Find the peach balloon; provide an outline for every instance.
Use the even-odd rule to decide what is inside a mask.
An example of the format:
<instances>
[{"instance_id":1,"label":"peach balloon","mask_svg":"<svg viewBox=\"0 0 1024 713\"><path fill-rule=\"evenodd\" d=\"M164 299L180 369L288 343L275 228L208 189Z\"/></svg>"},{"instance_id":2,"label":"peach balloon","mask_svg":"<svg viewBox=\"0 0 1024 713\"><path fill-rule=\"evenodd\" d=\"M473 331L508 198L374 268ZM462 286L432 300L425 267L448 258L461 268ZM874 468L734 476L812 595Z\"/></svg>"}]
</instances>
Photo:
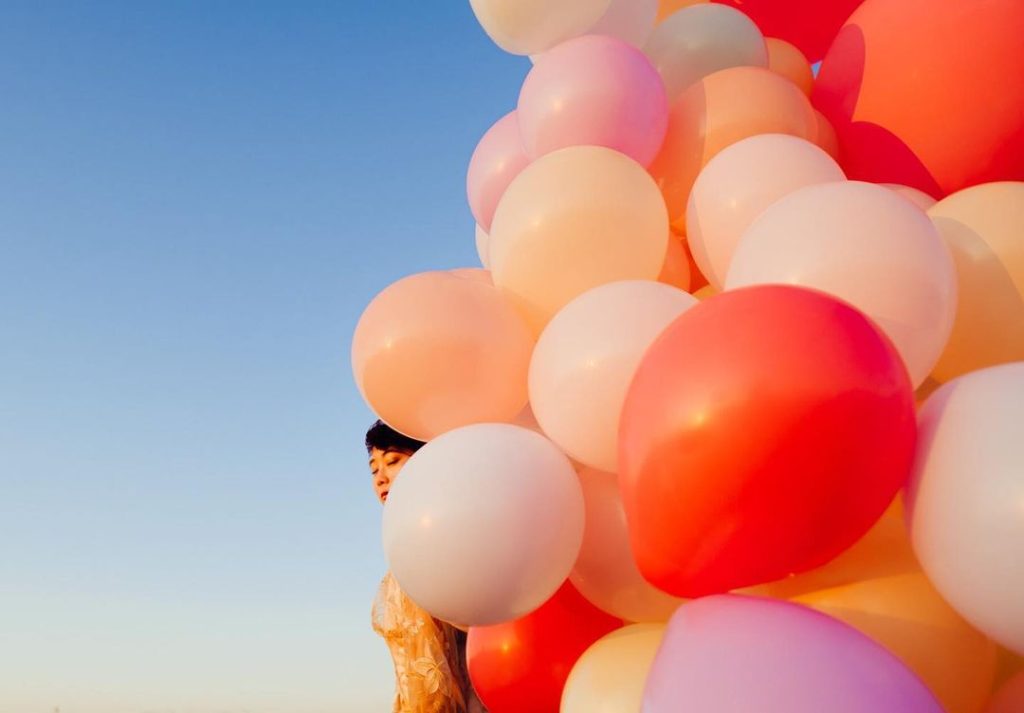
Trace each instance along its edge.
<instances>
[{"instance_id":1,"label":"peach balloon","mask_svg":"<svg viewBox=\"0 0 1024 713\"><path fill-rule=\"evenodd\" d=\"M763 67L736 67L714 72L686 90L672 106L666 138L661 150L649 168L663 193L673 225L685 226L685 210L692 186L701 169L723 149L745 138L764 133L781 133L814 140L817 134L817 123L808 99L794 84Z\"/></svg>"},{"instance_id":2,"label":"peach balloon","mask_svg":"<svg viewBox=\"0 0 1024 713\"><path fill-rule=\"evenodd\" d=\"M497 209L490 234L490 261L495 283L511 297L537 334L552 316L573 298L594 287L617 280L655 280L664 265L669 232L664 202L649 174L640 165L620 153L603 147L570 147L535 160L511 183Z\"/></svg>"},{"instance_id":3,"label":"peach balloon","mask_svg":"<svg viewBox=\"0 0 1024 713\"><path fill-rule=\"evenodd\" d=\"M485 31L498 46L512 54L531 55L542 52L560 43L584 33L604 15L610 4L610 0L560 0L556 5L547 0L470 0L470 4L477 19Z\"/></svg>"},{"instance_id":4,"label":"peach balloon","mask_svg":"<svg viewBox=\"0 0 1024 713\"><path fill-rule=\"evenodd\" d=\"M1001 687L991 699L984 713L1021 713L1024 709L1024 670Z\"/></svg>"},{"instance_id":5,"label":"peach balloon","mask_svg":"<svg viewBox=\"0 0 1024 713\"><path fill-rule=\"evenodd\" d=\"M596 642L577 660L565 684L560 709L560 713L640 713L645 682L666 628L664 624L635 624L614 631Z\"/></svg>"},{"instance_id":6,"label":"peach balloon","mask_svg":"<svg viewBox=\"0 0 1024 713\"><path fill-rule=\"evenodd\" d=\"M428 272L407 277L389 286L372 301L359 320L352 342L352 362L356 382L369 407L396 430L425 441L452 429L474 423L511 420L527 402L527 377L533 342L530 332L507 299L493 286L477 279L445 272Z\"/></svg>"},{"instance_id":7,"label":"peach balloon","mask_svg":"<svg viewBox=\"0 0 1024 713\"><path fill-rule=\"evenodd\" d=\"M701 271L717 289L722 289L733 252L744 232L764 210L781 198L799 188L820 183L844 181L846 177L838 164L821 149L807 140L783 134L763 134L742 140L728 147L712 158L698 176L690 196L686 215L687 237L694 258Z\"/></svg>"},{"instance_id":8,"label":"peach balloon","mask_svg":"<svg viewBox=\"0 0 1024 713\"><path fill-rule=\"evenodd\" d=\"M485 230L489 229L494 211L501 196L509 184L529 162L521 137L517 114L514 110L501 118L484 134L471 157L467 173L467 198L476 223Z\"/></svg>"},{"instance_id":9,"label":"peach balloon","mask_svg":"<svg viewBox=\"0 0 1024 713\"><path fill-rule=\"evenodd\" d=\"M929 209L929 215L950 248L955 262L960 290L960 301L951 337L934 371L936 378L942 381L989 366L1007 362L1024 360L1024 182L999 182L972 187L949 196Z\"/></svg>"},{"instance_id":10,"label":"peach balloon","mask_svg":"<svg viewBox=\"0 0 1024 713\"><path fill-rule=\"evenodd\" d=\"M628 389L640 360L650 344L681 314L698 303L691 295L674 287L653 281L622 281L599 286L577 297L556 314L541 335L534 350L529 373L529 395L534 414L547 435L572 458L591 467L610 472L617 470L619 418Z\"/></svg>"},{"instance_id":11,"label":"peach balloon","mask_svg":"<svg viewBox=\"0 0 1024 713\"><path fill-rule=\"evenodd\" d=\"M641 48L654 29L658 8L658 0L611 0L609 8L598 22L588 30L588 34L606 35L618 38L636 47Z\"/></svg>"},{"instance_id":12,"label":"peach balloon","mask_svg":"<svg viewBox=\"0 0 1024 713\"><path fill-rule=\"evenodd\" d=\"M690 261L685 246L679 241L671 238L668 242L668 248L662 270L658 277L657 281L689 292L691 281Z\"/></svg>"},{"instance_id":13,"label":"peach balloon","mask_svg":"<svg viewBox=\"0 0 1024 713\"><path fill-rule=\"evenodd\" d=\"M945 713L978 713L988 698L996 668L996 645L972 627L944 601L922 572L918 572L860 582L798 596L794 601L804 604L857 628L896 655L928 685L944 707Z\"/></svg>"},{"instance_id":14,"label":"peach balloon","mask_svg":"<svg viewBox=\"0 0 1024 713\"><path fill-rule=\"evenodd\" d=\"M585 521L583 541L577 561L570 577L573 584L591 603L608 613L627 621L640 622L654 622L667 621L682 601L658 589L643 578L634 559L630 545L624 509L618 487L617 476L585 467L580 473L585 506Z\"/></svg>"},{"instance_id":15,"label":"peach balloon","mask_svg":"<svg viewBox=\"0 0 1024 713\"><path fill-rule=\"evenodd\" d=\"M784 283L818 289L846 301L869 316L885 332L899 352L916 387L927 378L947 343L956 309L957 286L955 272L949 250L926 215L910 202L879 185L859 182L842 182L807 186L789 194L763 212L746 231L735 249L726 280L727 290L758 284Z\"/></svg>"},{"instance_id":16,"label":"peach balloon","mask_svg":"<svg viewBox=\"0 0 1024 713\"><path fill-rule=\"evenodd\" d=\"M598 35L586 35L561 44L539 58L522 85L517 106L519 124L527 154L533 159L568 146L594 145L614 149L647 166L659 149L667 127L668 107L664 86L657 72L643 52L620 39Z\"/></svg>"},{"instance_id":17,"label":"peach balloon","mask_svg":"<svg viewBox=\"0 0 1024 713\"><path fill-rule=\"evenodd\" d=\"M656 20L659 23L676 12L682 9L693 5L706 3L710 0L659 0L659 5Z\"/></svg>"},{"instance_id":18,"label":"peach balloon","mask_svg":"<svg viewBox=\"0 0 1024 713\"><path fill-rule=\"evenodd\" d=\"M777 581L740 590L740 593L778 598L790 598L811 592L838 587L865 580L919 572L920 567L913 552L904 518L904 511L901 499L897 498L866 534L851 547L822 567Z\"/></svg>"},{"instance_id":19,"label":"peach balloon","mask_svg":"<svg viewBox=\"0 0 1024 713\"><path fill-rule=\"evenodd\" d=\"M809 96L813 87L814 76L810 65L804 54L794 45L784 40L777 38L765 38L768 55L768 68L791 81L799 87L804 94Z\"/></svg>"},{"instance_id":20,"label":"peach balloon","mask_svg":"<svg viewBox=\"0 0 1024 713\"><path fill-rule=\"evenodd\" d=\"M763 36L755 23L740 11L724 5L712 4L700 4L680 10L659 24L651 35L644 47L644 51L660 74L671 103L686 89L707 75L726 68L742 66L768 67L768 56Z\"/></svg>"},{"instance_id":21,"label":"peach balloon","mask_svg":"<svg viewBox=\"0 0 1024 713\"><path fill-rule=\"evenodd\" d=\"M919 189L899 184L887 183L881 184L910 201L915 205L923 210L927 211L937 202L936 199Z\"/></svg>"},{"instance_id":22,"label":"peach balloon","mask_svg":"<svg viewBox=\"0 0 1024 713\"><path fill-rule=\"evenodd\" d=\"M837 133L830 121L819 111L815 108L814 112L817 125L816 135L814 141L833 158L838 160L839 156L839 146Z\"/></svg>"}]
</instances>

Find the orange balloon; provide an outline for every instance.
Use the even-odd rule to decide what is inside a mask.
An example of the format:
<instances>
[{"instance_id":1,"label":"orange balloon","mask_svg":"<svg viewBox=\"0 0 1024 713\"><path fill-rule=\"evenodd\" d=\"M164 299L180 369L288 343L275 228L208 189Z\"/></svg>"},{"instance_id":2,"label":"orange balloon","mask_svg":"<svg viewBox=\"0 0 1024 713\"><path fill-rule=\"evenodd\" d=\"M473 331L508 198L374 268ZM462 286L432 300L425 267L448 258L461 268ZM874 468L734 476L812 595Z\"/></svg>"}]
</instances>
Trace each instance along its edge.
<instances>
[{"instance_id":1,"label":"orange balloon","mask_svg":"<svg viewBox=\"0 0 1024 713\"><path fill-rule=\"evenodd\" d=\"M798 86L804 94L810 96L814 79L810 64L802 52L794 45L784 40L776 38L766 38L765 42L767 47L770 70L788 79Z\"/></svg>"},{"instance_id":2,"label":"orange balloon","mask_svg":"<svg viewBox=\"0 0 1024 713\"><path fill-rule=\"evenodd\" d=\"M689 6L708 2L710 0L659 0L659 6L656 21L660 22L670 15L684 8Z\"/></svg>"},{"instance_id":3,"label":"orange balloon","mask_svg":"<svg viewBox=\"0 0 1024 713\"><path fill-rule=\"evenodd\" d=\"M990 701L983 713L1021 713L1024 709L1024 671L1000 687Z\"/></svg>"},{"instance_id":4,"label":"orange balloon","mask_svg":"<svg viewBox=\"0 0 1024 713\"><path fill-rule=\"evenodd\" d=\"M356 328L352 345L352 363L356 382L369 407L395 429L420 440L427 440L454 428L475 423L511 421L527 403L527 376L534 340L525 323L500 291L482 279L484 270L472 270L461 276L450 272L427 272L404 278L382 291L365 310Z\"/></svg>"},{"instance_id":5,"label":"orange balloon","mask_svg":"<svg viewBox=\"0 0 1024 713\"><path fill-rule=\"evenodd\" d=\"M901 183L940 197L968 186L992 181L1024 179L1024 43L1020 38L1024 22L1024 4L1019 0L868 0L848 18L825 57L813 93L814 103L833 122L839 137L843 167L851 179Z\"/></svg>"},{"instance_id":6,"label":"orange balloon","mask_svg":"<svg viewBox=\"0 0 1024 713\"><path fill-rule=\"evenodd\" d=\"M839 144L835 129L826 117L819 110L814 111L817 124L815 143L819 146L835 159L839 159Z\"/></svg>"},{"instance_id":7,"label":"orange balloon","mask_svg":"<svg viewBox=\"0 0 1024 713\"><path fill-rule=\"evenodd\" d=\"M685 214L688 197L699 171L721 150L747 137L763 133L789 134L814 141L818 133L817 121L807 97L791 82L768 69L757 67L733 67L709 75L685 90L672 106L666 138L661 150L649 169L663 193L673 225L685 226Z\"/></svg>"},{"instance_id":8,"label":"orange balloon","mask_svg":"<svg viewBox=\"0 0 1024 713\"><path fill-rule=\"evenodd\" d=\"M689 292L691 284L691 269L690 264L691 258L687 250L679 240L672 239L668 240L668 248L662 270L657 279L658 281L678 288Z\"/></svg>"},{"instance_id":9,"label":"orange balloon","mask_svg":"<svg viewBox=\"0 0 1024 713\"><path fill-rule=\"evenodd\" d=\"M793 600L827 614L856 628L895 654L929 686L948 713L977 713L989 696L996 668L996 645L970 625L945 602L923 573L917 572L866 581L802 595Z\"/></svg>"}]
</instances>

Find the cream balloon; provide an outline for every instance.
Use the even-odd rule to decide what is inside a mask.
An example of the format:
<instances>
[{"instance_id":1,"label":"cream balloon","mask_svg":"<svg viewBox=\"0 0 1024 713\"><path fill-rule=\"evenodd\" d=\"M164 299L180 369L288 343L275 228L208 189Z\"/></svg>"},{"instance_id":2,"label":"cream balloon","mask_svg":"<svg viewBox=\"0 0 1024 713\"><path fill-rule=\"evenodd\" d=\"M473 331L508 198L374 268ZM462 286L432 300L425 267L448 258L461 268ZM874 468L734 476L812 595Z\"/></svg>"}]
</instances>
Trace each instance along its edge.
<instances>
[{"instance_id":1,"label":"cream balloon","mask_svg":"<svg viewBox=\"0 0 1024 713\"><path fill-rule=\"evenodd\" d=\"M479 225L475 225L475 244L478 256L482 265L485 269L489 269L489 236Z\"/></svg>"},{"instance_id":2,"label":"cream balloon","mask_svg":"<svg viewBox=\"0 0 1024 713\"><path fill-rule=\"evenodd\" d=\"M756 284L781 283L819 289L846 301L866 314L886 333L901 354L915 386L925 381L948 340L956 308L956 277L951 254L927 216L907 200L878 185L853 181L813 185L801 188L773 204L752 223L736 246L726 279L727 290Z\"/></svg>"},{"instance_id":3,"label":"cream balloon","mask_svg":"<svg viewBox=\"0 0 1024 713\"><path fill-rule=\"evenodd\" d=\"M383 545L391 570L402 589L419 605L439 619L471 626L492 625L526 615L544 602L563 584L576 559L582 542L584 509L580 484L569 460L546 437L510 424L480 424L450 431L427 444L408 461L390 491L383 517Z\"/></svg>"},{"instance_id":4,"label":"cream balloon","mask_svg":"<svg viewBox=\"0 0 1024 713\"><path fill-rule=\"evenodd\" d=\"M560 0L557 4L546 0L470 0L470 4L481 26L497 45L512 54L529 55L542 52L559 43L584 33L604 15L610 4L609 0Z\"/></svg>"},{"instance_id":5,"label":"cream balloon","mask_svg":"<svg viewBox=\"0 0 1024 713\"><path fill-rule=\"evenodd\" d=\"M976 186L948 196L929 210L929 215L953 253L960 290L960 301L950 340L933 373L941 381L992 365L1024 359L1024 182L1000 182Z\"/></svg>"},{"instance_id":6,"label":"cream balloon","mask_svg":"<svg viewBox=\"0 0 1024 713\"><path fill-rule=\"evenodd\" d=\"M603 147L585 146L562 149L537 159L518 175L501 198L491 227L489 255L495 283L509 295L536 333L571 299L592 288L616 280L655 280L663 267L669 235L666 207L652 178L638 163L619 153Z\"/></svg>"},{"instance_id":7,"label":"cream balloon","mask_svg":"<svg viewBox=\"0 0 1024 713\"><path fill-rule=\"evenodd\" d=\"M678 288L652 281L623 281L603 285L580 295L558 312L543 332L533 352L529 376L530 402L538 422L550 438L572 458L591 467L610 472L617 471L619 416L631 381L645 351L674 319L697 303L696 299Z\"/></svg>"},{"instance_id":8,"label":"cream balloon","mask_svg":"<svg viewBox=\"0 0 1024 713\"><path fill-rule=\"evenodd\" d=\"M729 6L717 4L698 4L678 10L657 25L643 49L662 76L670 104L690 86L709 74L724 69L739 66L768 67L768 55L763 35L753 21L743 13Z\"/></svg>"},{"instance_id":9,"label":"cream balloon","mask_svg":"<svg viewBox=\"0 0 1024 713\"><path fill-rule=\"evenodd\" d=\"M565 684L560 709L561 713L639 713L642 705L643 692L647 676L664 635L665 625L655 624L634 624L617 630L603 637L586 650L573 667Z\"/></svg>"},{"instance_id":10,"label":"cream balloon","mask_svg":"<svg viewBox=\"0 0 1024 713\"><path fill-rule=\"evenodd\" d=\"M579 473L585 504L585 524L583 542L570 579L583 596L600 609L626 621L639 622L666 622L683 600L668 595L647 582L640 573L632 554L623 505L618 487L617 475L585 468Z\"/></svg>"},{"instance_id":11,"label":"cream balloon","mask_svg":"<svg viewBox=\"0 0 1024 713\"><path fill-rule=\"evenodd\" d=\"M611 0L608 9L598 22L588 30L588 34L601 34L616 37L625 41L640 49L653 31L658 10L658 0Z\"/></svg>"},{"instance_id":12,"label":"cream balloon","mask_svg":"<svg viewBox=\"0 0 1024 713\"><path fill-rule=\"evenodd\" d=\"M918 453L907 495L912 544L926 574L947 602L982 632L1016 652L1024 655L1024 454L1024 361L975 371L948 382L929 398L919 413Z\"/></svg>"},{"instance_id":13,"label":"cream balloon","mask_svg":"<svg viewBox=\"0 0 1024 713\"><path fill-rule=\"evenodd\" d=\"M937 200L919 189L900 184L886 183L882 185L908 200L921 209L926 211L936 204Z\"/></svg>"},{"instance_id":14,"label":"cream balloon","mask_svg":"<svg viewBox=\"0 0 1024 713\"><path fill-rule=\"evenodd\" d=\"M696 263L712 285L721 290L735 249L742 235L755 219L772 204L798 188L821 183L844 181L846 177L839 165L825 152L806 139L780 134L761 134L740 141L724 149L710 161L698 176L691 191L686 214L687 238Z\"/></svg>"}]
</instances>

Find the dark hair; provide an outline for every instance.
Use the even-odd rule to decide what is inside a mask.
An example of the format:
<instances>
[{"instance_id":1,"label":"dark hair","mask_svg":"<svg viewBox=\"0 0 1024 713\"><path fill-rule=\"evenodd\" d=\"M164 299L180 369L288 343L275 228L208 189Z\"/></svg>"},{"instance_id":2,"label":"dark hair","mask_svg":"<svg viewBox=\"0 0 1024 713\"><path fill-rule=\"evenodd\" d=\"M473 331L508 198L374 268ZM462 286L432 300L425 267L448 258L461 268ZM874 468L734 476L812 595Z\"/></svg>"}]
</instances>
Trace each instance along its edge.
<instances>
[{"instance_id":1,"label":"dark hair","mask_svg":"<svg viewBox=\"0 0 1024 713\"><path fill-rule=\"evenodd\" d=\"M420 449L425 443L400 433L378 419L366 433L365 443L368 454L375 448L383 451L394 451L412 454Z\"/></svg>"}]
</instances>

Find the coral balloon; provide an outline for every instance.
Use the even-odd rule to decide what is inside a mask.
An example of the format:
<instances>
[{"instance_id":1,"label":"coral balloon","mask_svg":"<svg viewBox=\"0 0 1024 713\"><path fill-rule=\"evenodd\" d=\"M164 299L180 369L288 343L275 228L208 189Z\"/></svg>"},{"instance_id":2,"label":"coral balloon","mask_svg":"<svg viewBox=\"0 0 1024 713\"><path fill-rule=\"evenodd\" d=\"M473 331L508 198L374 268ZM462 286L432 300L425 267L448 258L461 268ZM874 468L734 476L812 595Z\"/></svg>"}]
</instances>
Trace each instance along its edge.
<instances>
[{"instance_id":1,"label":"coral balloon","mask_svg":"<svg viewBox=\"0 0 1024 713\"><path fill-rule=\"evenodd\" d=\"M485 31L498 46L512 54L531 55L542 52L564 41L584 33L604 15L610 4L609 0L561 0L556 4L543 0L470 0L470 4L478 20Z\"/></svg>"},{"instance_id":2,"label":"coral balloon","mask_svg":"<svg viewBox=\"0 0 1024 713\"><path fill-rule=\"evenodd\" d=\"M585 468L580 473L585 505L585 528L580 553L570 579L584 597L604 611L630 622L665 622L680 604L681 600L662 592L646 581L637 568L629 542L629 535L616 475Z\"/></svg>"},{"instance_id":3,"label":"coral balloon","mask_svg":"<svg viewBox=\"0 0 1024 713\"><path fill-rule=\"evenodd\" d=\"M617 445L619 417L629 384L646 349L675 318L697 303L691 295L676 288L653 281L624 281L607 284L584 293L565 306L551 321L542 334L533 353L529 376L530 403L538 421L547 435L573 459L600 470L615 472L617 465Z\"/></svg>"},{"instance_id":4,"label":"coral balloon","mask_svg":"<svg viewBox=\"0 0 1024 713\"><path fill-rule=\"evenodd\" d=\"M920 438L908 503L913 546L924 570L943 597L978 629L1017 653L1024 654L1024 510L1024 442L1021 438L1021 425L1024 421L1024 361L972 372L945 384L929 398L920 413Z\"/></svg>"},{"instance_id":5,"label":"coral balloon","mask_svg":"<svg viewBox=\"0 0 1024 713\"><path fill-rule=\"evenodd\" d=\"M467 174L467 195L471 210L478 225L485 231L489 230L492 218L500 198L513 179L529 162L521 138L517 116L514 110L496 122L485 134L477 146L471 158Z\"/></svg>"},{"instance_id":6,"label":"coral balloon","mask_svg":"<svg viewBox=\"0 0 1024 713\"><path fill-rule=\"evenodd\" d=\"M611 0L608 10L596 24L588 30L588 34L604 35L618 38L636 47L642 47L654 28L658 9L658 0Z\"/></svg>"},{"instance_id":7,"label":"coral balloon","mask_svg":"<svg viewBox=\"0 0 1024 713\"><path fill-rule=\"evenodd\" d=\"M985 709L985 713L1019 713L1024 710L1024 672L1021 672L998 690Z\"/></svg>"},{"instance_id":8,"label":"coral balloon","mask_svg":"<svg viewBox=\"0 0 1024 713\"><path fill-rule=\"evenodd\" d=\"M937 201L929 195L918 189L899 184L887 183L882 185L908 200L921 209L926 211L930 209Z\"/></svg>"},{"instance_id":9,"label":"coral balloon","mask_svg":"<svg viewBox=\"0 0 1024 713\"><path fill-rule=\"evenodd\" d=\"M901 354L915 386L926 380L948 341L956 311L957 288L955 270L950 252L927 216L914 205L884 187L857 181L813 185L796 190L769 207L751 224L735 248L726 279L727 289L757 284L788 283L819 289L851 303L874 320L887 334Z\"/></svg>"},{"instance_id":10,"label":"coral balloon","mask_svg":"<svg viewBox=\"0 0 1024 713\"><path fill-rule=\"evenodd\" d=\"M643 701L643 713L676 713L683 710L704 713L932 713L942 713L942 709L922 682L893 655L855 629L811 609L786 602L723 594L684 604L670 622L648 678Z\"/></svg>"},{"instance_id":11,"label":"coral balloon","mask_svg":"<svg viewBox=\"0 0 1024 713\"><path fill-rule=\"evenodd\" d=\"M695 597L766 582L822 565L856 542L880 517L906 479L914 453L915 421L912 387L897 353L881 332L861 313L821 292L780 285L725 292L704 301L681 315L647 351L632 383L620 419L620 480L635 558L646 580L676 596Z\"/></svg>"},{"instance_id":12,"label":"coral balloon","mask_svg":"<svg viewBox=\"0 0 1024 713\"><path fill-rule=\"evenodd\" d=\"M817 121L807 99L794 84L765 68L751 67L736 67L712 73L687 89L672 106L667 134L661 150L649 169L661 188L673 224L685 229L685 212L691 188L700 170L723 149L743 139L762 133L779 133L793 135L813 141L817 135Z\"/></svg>"},{"instance_id":13,"label":"coral balloon","mask_svg":"<svg viewBox=\"0 0 1024 713\"><path fill-rule=\"evenodd\" d=\"M424 441L456 427L482 422L507 420L519 412L527 401L527 376L534 338L509 301L490 284L445 272L429 272L407 277L389 286L372 301L360 318L353 337L352 360L355 380L367 404L385 421L402 432Z\"/></svg>"},{"instance_id":14,"label":"coral balloon","mask_svg":"<svg viewBox=\"0 0 1024 713\"><path fill-rule=\"evenodd\" d=\"M950 339L933 373L941 382L989 366L1014 361L1024 361L1024 182L1001 182L973 187L947 197L929 210L929 215L953 254L959 285L959 303Z\"/></svg>"},{"instance_id":15,"label":"coral balloon","mask_svg":"<svg viewBox=\"0 0 1024 713\"><path fill-rule=\"evenodd\" d=\"M730 146L710 160L697 179L690 194L686 217L687 238L695 260L701 271L717 289L722 290L733 253L743 234L755 219L772 204L799 188L820 183L844 181L845 177L838 164L821 149L805 139L779 134L764 134L745 139Z\"/></svg>"},{"instance_id":16,"label":"coral balloon","mask_svg":"<svg viewBox=\"0 0 1024 713\"><path fill-rule=\"evenodd\" d=\"M738 8L751 17L766 35L783 39L794 45L812 62L823 57L840 28L850 15L865 0L713 0Z\"/></svg>"},{"instance_id":17,"label":"coral balloon","mask_svg":"<svg viewBox=\"0 0 1024 713\"><path fill-rule=\"evenodd\" d=\"M558 713L563 688L573 666L588 647L605 635L619 628L622 622L597 609L583 598L569 583L565 583L554 595L539 608L520 619L488 627L474 627L469 630L467 645L467 658L470 677L477 694L490 713Z\"/></svg>"},{"instance_id":18,"label":"coral balloon","mask_svg":"<svg viewBox=\"0 0 1024 713\"><path fill-rule=\"evenodd\" d=\"M464 625L489 625L520 617L537 608L556 591L568 575L578 555L583 533L583 499L578 479L569 460L549 441L531 430L507 424L480 424L451 431L431 441L409 460L390 491L383 517L383 546L394 577L408 596L437 618Z\"/></svg>"},{"instance_id":19,"label":"coral balloon","mask_svg":"<svg viewBox=\"0 0 1024 713\"><path fill-rule=\"evenodd\" d=\"M664 87L656 69L640 50L619 39L597 35L587 35L566 42L540 56L522 84L517 110L522 136L528 156L535 158L565 147L587 145L607 147L625 154L645 166L655 157L665 135L668 118L668 105Z\"/></svg>"},{"instance_id":20,"label":"coral balloon","mask_svg":"<svg viewBox=\"0 0 1024 713\"><path fill-rule=\"evenodd\" d=\"M996 664L996 645L975 630L945 602L923 574L912 573L898 576L870 580L803 595L795 600L853 626L896 655L927 684L948 713L977 713L983 706L992 687Z\"/></svg>"},{"instance_id":21,"label":"coral balloon","mask_svg":"<svg viewBox=\"0 0 1024 713\"><path fill-rule=\"evenodd\" d=\"M657 281L685 291L691 290L691 278L690 257L681 240L670 239L661 273L657 276Z\"/></svg>"},{"instance_id":22,"label":"coral balloon","mask_svg":"<svg viewBox=\"0 0 1024 713\"><path fill-rule=\"evenodd\" d=\"M665 631L665 624L635 624L610 633L591 646L576 663L565 685L562 698L561 713L633 713L641 710L643 692L646 679Z\"/></svg>"},{"instance_id":23,"label":"coral balloon","mask_svg":"<svg viewBox=\"0 0 1024 713\"><path fill-rule=\"evenodd\" d=\"M511 296L536 333L570 300L591 288L616 280L655 279L664 265L669 231L664 203L653 180L639 164L619 153L603 147L572 147L541 157L525 169L509 186L496 212L490 235L490 260L496 284Z\"/></svg>"},{"instance_id":24,"label":"coral balloon","mask_svg":"<svg viewBox=\"0 0 1024 713\"><path fill-rule=\"evenodd\" d=\"M765 39L768 56L768 69L788 79L798 86L804 94L810 96L813 87L814 77L811 67L805 56L797 47L786 41L774 37Z\"/></svg>"},{"instance_id":25,"label":"coral balloon","mask_svg":"<svg viewBox=\"0 0 1024 713\"><path fill-rule=\"evenodd\" d=\"M753 22L742 13L734 9L708 4L700 4L677 12L658 25L644 47L645 52L662 77L670 103L686 89L704 77L722 69L740 66L768 67L768 57L763 36Z\"/></svg>"},{"instance_id":26,"label":"coral balloon","mask_svg":"<svg viewBox=\"0 0 1024 713\"><path fill-rule=\"evenodd\" d=\"M1019 38L1024 22L1024 4L1017 0L868 0L851 16L834 41L820 69L813 95L814 104L830 119L838 133L843 166L852 179L906 184L937 197L983 182L1024 179L1024 83L1015 79L1024 76L1024 45Z\"/></svg>"}]
</instances>

